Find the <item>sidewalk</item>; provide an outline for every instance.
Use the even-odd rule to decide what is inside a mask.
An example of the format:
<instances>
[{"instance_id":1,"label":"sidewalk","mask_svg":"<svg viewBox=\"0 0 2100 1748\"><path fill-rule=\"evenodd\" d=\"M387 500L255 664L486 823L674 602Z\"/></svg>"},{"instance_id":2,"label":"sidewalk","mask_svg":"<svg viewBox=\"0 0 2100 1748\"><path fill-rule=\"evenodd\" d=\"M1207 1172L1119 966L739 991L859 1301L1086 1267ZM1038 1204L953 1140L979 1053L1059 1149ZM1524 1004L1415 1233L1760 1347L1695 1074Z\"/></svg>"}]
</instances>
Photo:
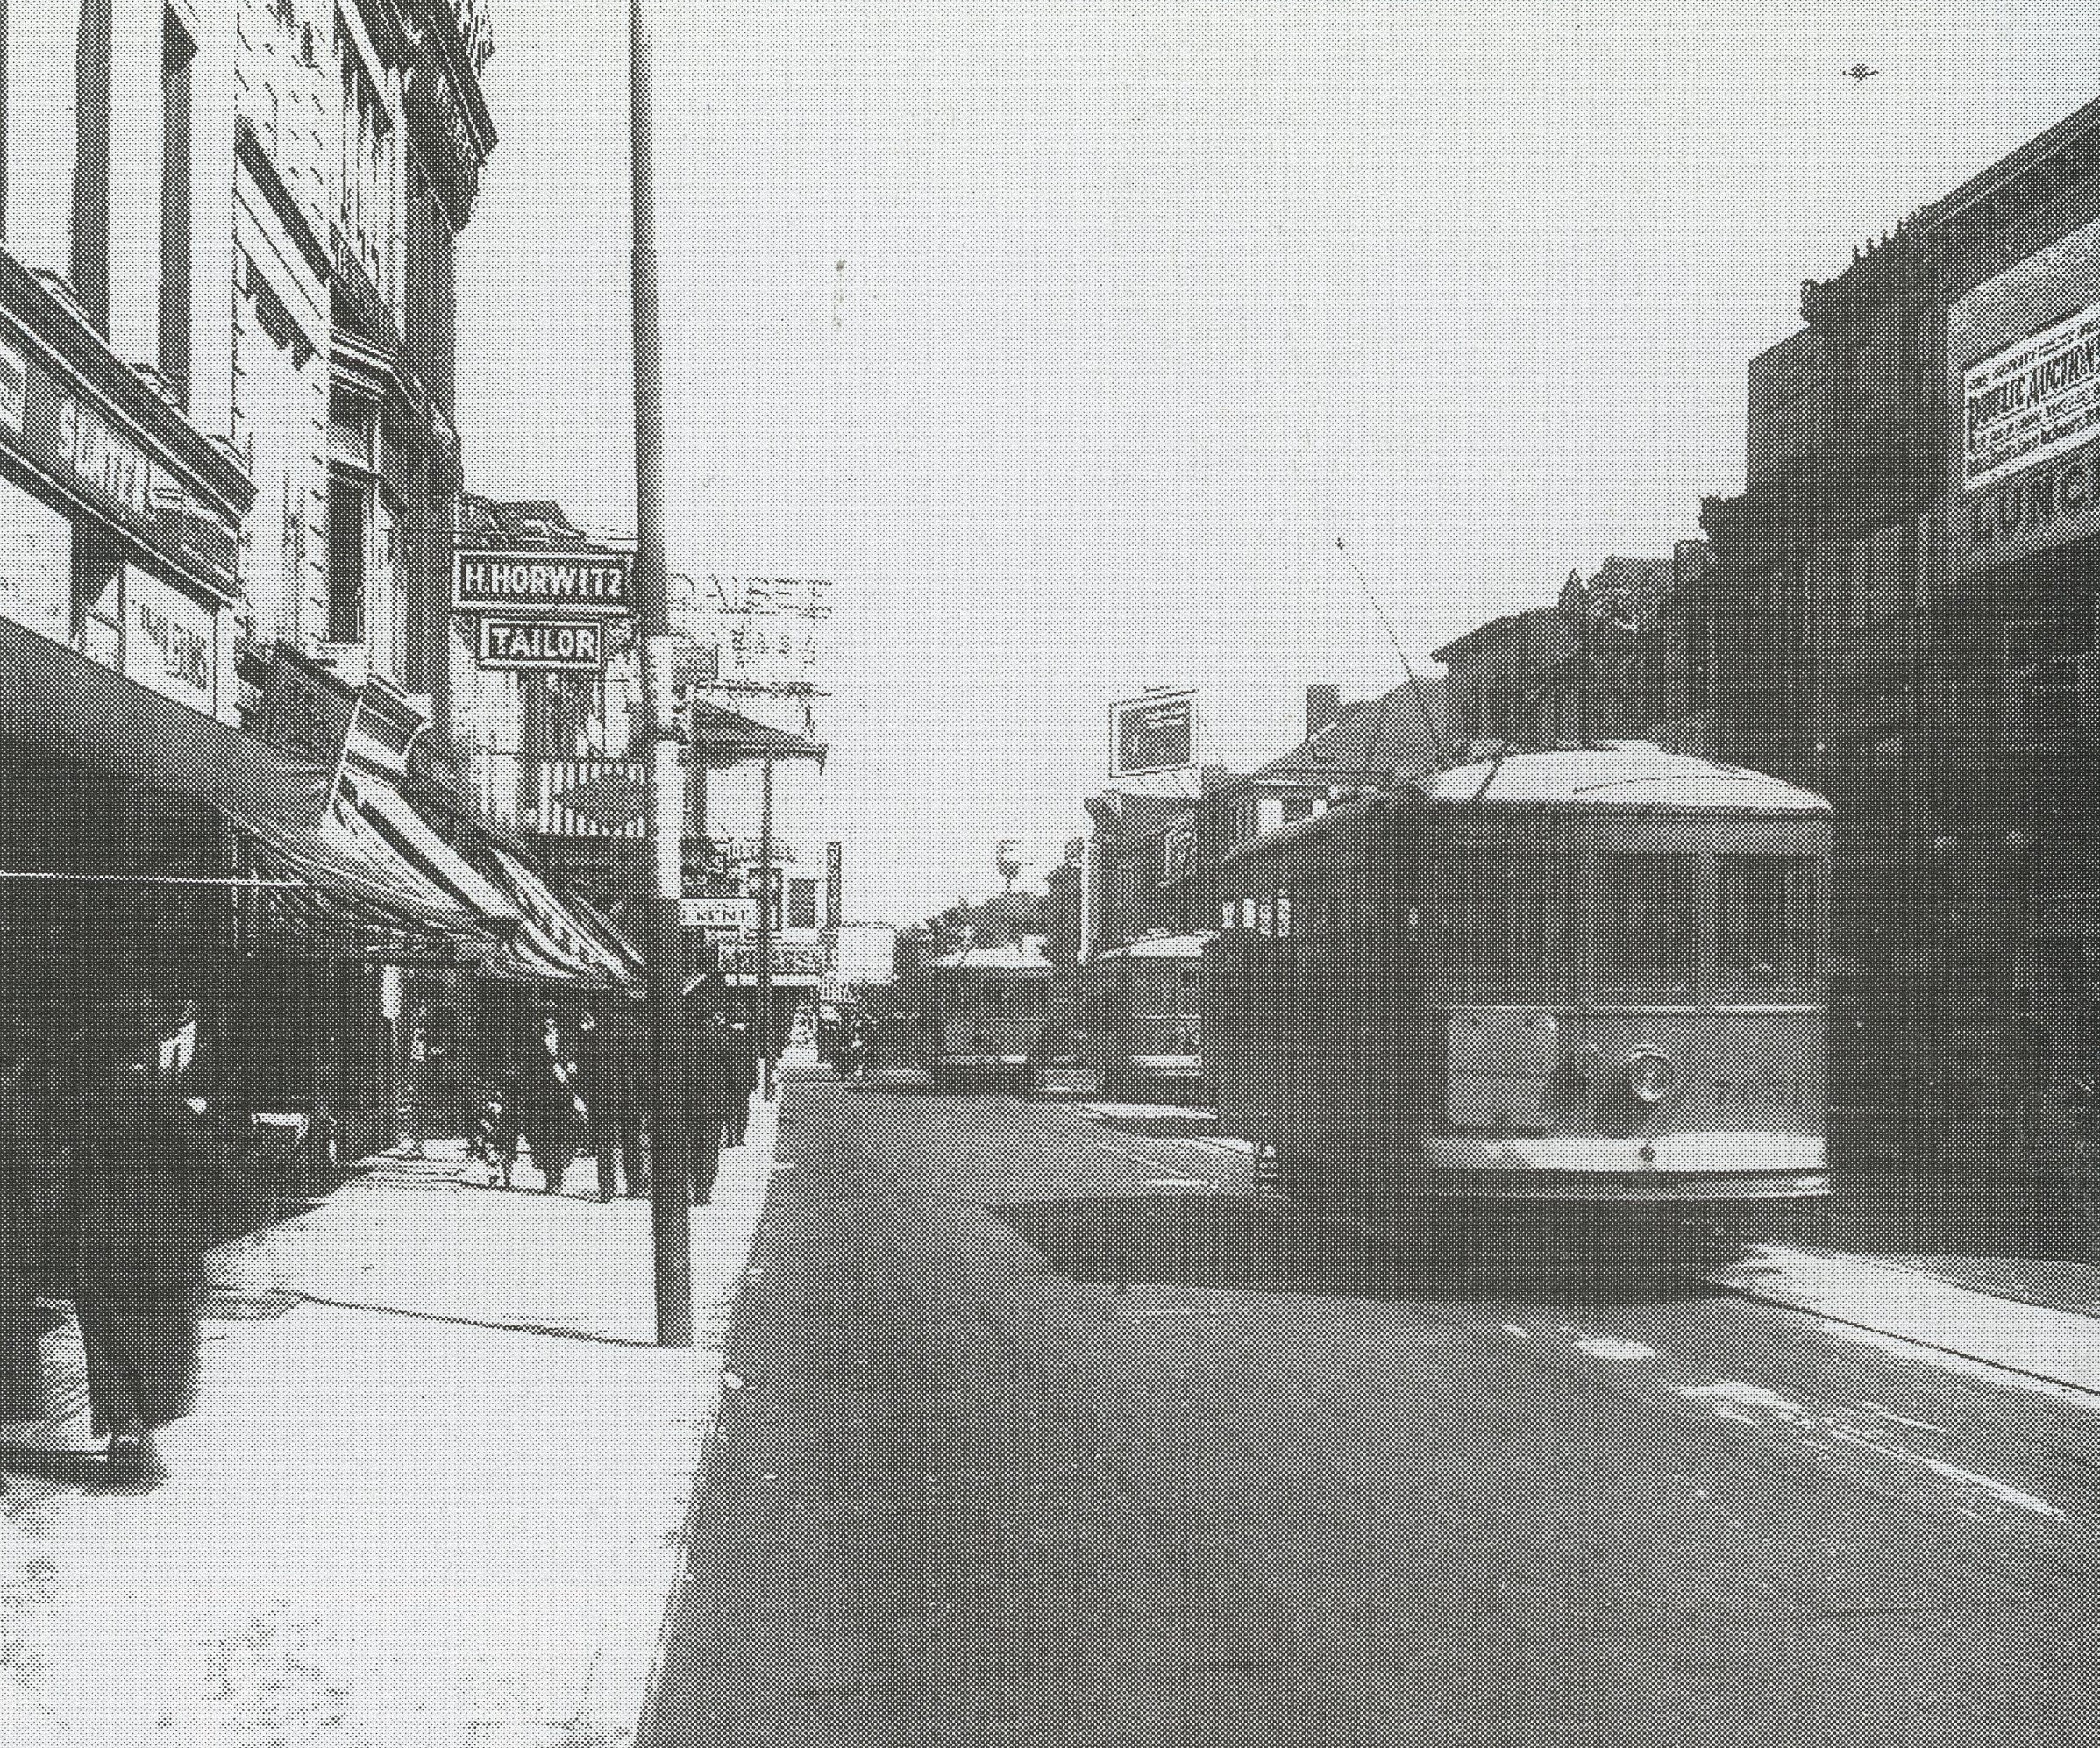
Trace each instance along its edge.
<instances>
[{"instance_id":1,"label":"sidewalk","mask_svg":"<svg viewBox=\"0 0 2100 1748\"><path fill-rule=\"evenodd\" d=\"M197 1411L161 1435L171 1479L139 1495L94 1491L78 1351L70 1325L46 1340L60 1382L51 1421L0 1428L8 1486L0 1522L0 1748L277 1748L294 1742L318 1748L613 1748L632 1740L679 1563L685 1515L721 1386L723 1341L772 1173L779 1105L756 1100L747 1146L725 1155L712 1207L693 1210L695 1347L684 1352L655 1347L649 1203L597 1200L594 1166L583 1161L561 1197L466 1183L462 1144L438 1144L424 1160L381 1159L309 1212L218 1253Z\"/></svg>"},{"instance_id":2,"label":"sidewalk","mask_svg":"<svg viewBox=\"0 0 2100 1748\"><path fill-rule=\"evenodd\" d=\"M2049 1183L2012 1183L1890 1174L1843 1182L1826 1204L1770 1210L1750 1224L1746 1235L1759 1240L1740 1265L1714 1277L1733 1290L1827 1318L1837 1323L2081 1390L2100 1393L2100 1212L2092 1198Z\"/></svg>"}]
</instances>

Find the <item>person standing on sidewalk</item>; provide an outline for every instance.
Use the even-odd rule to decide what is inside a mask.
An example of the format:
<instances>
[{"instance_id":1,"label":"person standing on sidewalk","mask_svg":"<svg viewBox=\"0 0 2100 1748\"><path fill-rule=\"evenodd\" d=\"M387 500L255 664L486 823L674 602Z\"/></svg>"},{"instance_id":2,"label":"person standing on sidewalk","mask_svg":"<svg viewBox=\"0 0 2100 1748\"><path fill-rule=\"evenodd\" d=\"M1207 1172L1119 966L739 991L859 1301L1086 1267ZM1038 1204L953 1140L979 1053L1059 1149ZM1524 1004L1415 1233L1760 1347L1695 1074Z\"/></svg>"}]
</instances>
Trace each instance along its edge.
<instances>
[{"instance_id":1,"label":"person standing on sidewalk","mask_svg":"<svg viewBox=\"0 0 2100 1748\"><path fill-rule=\"evenodd\" d=\"M727 1012L730 992L719 973L709 973L691 991L681 1031L680 1074L687 1128L684 1164L691 1203L703 1206L710 1201L738 1076L734 1072Z\"/></svg>"},{"instance_id":2,"label":"person standing on sidewalk","mask_svg":"<svg viewBox=\"0 0 2100 1748\"><path fill-rule=\"evenodd\" d=\"M642 1096L639 1055L646 1049L646 1039L625 996L611 996L602 1022L592 1009L584 1009L578 1017L574 1056L578 1070L578 1089L587 1112L596 1161L600 1200L609 1203L617 1192L617 1170L624 1170L629 1197L644 1195L640 1140Z\"/></svg>"},{"instance_id":3,"label":"person standing on sidewalk","mask_svg":"<svg viewBox=\"0 0 2100 1748\"><path fill-rule=\"evenodd\" d=\"M723 1146L732 1148L743 1146L746 1138L751 1098L755 1096L760 1082L760 1045L757 1029L746 1010L740 1006L731 1011L727 1019Z\"/></svg>"},{"instance_id":4,"label":"person standing on sidewalk","mask_svg":"<svg viewBox=\"0 0 2100 1748\"><path fill-rule=\"evenodd\" d=\"M541 1003L536 1033L527 1040L520 1056L516 1120L535 1165L542 1171L545 1193L562 1194L568 1169L574 1160L587 1109L578 1088L579 1068L556 1009L552 1003Z\"/></svg>"}]
</instances>

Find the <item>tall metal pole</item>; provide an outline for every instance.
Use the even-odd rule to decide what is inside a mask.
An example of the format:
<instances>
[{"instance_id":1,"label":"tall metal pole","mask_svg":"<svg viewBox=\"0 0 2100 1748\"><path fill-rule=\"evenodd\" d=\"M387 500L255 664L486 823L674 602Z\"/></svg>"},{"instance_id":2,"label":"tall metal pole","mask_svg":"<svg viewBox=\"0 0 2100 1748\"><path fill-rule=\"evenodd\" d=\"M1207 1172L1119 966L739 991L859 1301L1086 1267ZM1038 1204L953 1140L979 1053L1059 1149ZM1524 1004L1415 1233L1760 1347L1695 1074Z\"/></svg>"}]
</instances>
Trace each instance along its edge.
<instances>
[{"instance_id":1,"label":"tall metal pole","mask_svg":"<svg viewBox=\"0 0 2100 1748\"><path fill-rule=\"evenodd\" d=\"M644 712L651 740L644 816L654 863L644 908L652 1232L657 1338L659 1346L691 1347L693 1339L690 1209L687 1202L680 1022L684 977L680 908L685 799L682 749L673 684L673 651L664 529L661 360L653 183L650 50L643 0L630 0L630 150L632 195L631 307L633 350L637 539L634 586L643 656Z\"/></svg>"},{"instance_id":2,"label":"tall metal pole","mask_svg":"<svg viewBox=\"0 0 2100 1748\"><path fill-rule=\"evenodd\" d=\"M771 1099L776 1095L773 997L773 872L772 864L773 759L767 757L762 761L759 906L757 980L759 1034L765 1098Z\"/></svg>"}]
</instances>

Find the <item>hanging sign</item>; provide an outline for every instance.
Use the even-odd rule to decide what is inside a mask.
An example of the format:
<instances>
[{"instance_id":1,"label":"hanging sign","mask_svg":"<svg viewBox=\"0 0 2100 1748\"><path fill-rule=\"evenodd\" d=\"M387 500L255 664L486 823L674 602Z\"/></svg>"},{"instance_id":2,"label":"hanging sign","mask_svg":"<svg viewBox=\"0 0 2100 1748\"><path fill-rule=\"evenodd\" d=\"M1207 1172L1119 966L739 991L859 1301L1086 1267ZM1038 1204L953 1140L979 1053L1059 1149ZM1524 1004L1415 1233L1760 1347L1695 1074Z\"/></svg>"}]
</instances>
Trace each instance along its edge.
<instances>
[{"instance_id":1,"label":"hanging sign","mask_svg":"<svg viewBox=\"0 0 2100 1748\"><path fill-rule=\"evenodd\" d=\"M461 551L455 558L453 608L459 612L535 612L623 615L630 612L630 555L607 550L507 551Z\"/></svg>"},{"instance_id":2,"label":"hanging sign","mask_svg":"<svg viewBox=\"0 0 2100 1748\"><path fill-rule=\"evenodd\" d=\"M524 618L488 615L477 621L477 658L482 668L495 670L566 671L598 673L603 670L606 645L605 627L602 622L559 618Z\"/></svg>"}]
</instances>

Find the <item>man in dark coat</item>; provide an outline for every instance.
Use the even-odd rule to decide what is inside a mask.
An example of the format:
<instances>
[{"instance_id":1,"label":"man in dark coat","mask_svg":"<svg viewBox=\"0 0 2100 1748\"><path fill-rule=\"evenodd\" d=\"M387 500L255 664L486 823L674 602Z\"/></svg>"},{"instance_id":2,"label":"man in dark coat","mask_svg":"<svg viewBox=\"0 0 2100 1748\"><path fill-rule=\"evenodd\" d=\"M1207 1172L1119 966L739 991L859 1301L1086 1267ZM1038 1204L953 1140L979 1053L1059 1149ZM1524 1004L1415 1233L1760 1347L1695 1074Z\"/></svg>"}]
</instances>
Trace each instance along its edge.
<instances>
[{"instance_id":1,"label":"man in dark coat","mask_svg":"<svg viewBox=\"0 0 2100 1748\"><path fill-rule=\"evenodd\" d=\"M710 975L698 985L688 1000L680 1038L680 1080L687 1128L685 1164L691 1200L694 1205L705 1205L710 1199L737 1081L728 1020L728 990L719 975Z\"/></svg>"},{"instance_id":2,"label":"man in dark coat","mask_svg":"<svg viewBox=\"0 0 2100 1748\"><path fill-rule=\"evenodd\" d=\"M630 1197L644 1194L640 1137L643 1088L641 1055L646 1052L646 1035L630 1001L615 994L602 1013L586 1008L578 1017L574 1055L578 1071L578 1089L587 1111L595 1154L600 1199L609 1202L616 1193L616 1149Z\"/></svg>"},{"instance_id":3,"label":"man in dark coat","mask_svg":"<svg viewBox=\"0 0 2100 1748\"><path fill-rule=\"evenodd\" d=\"M152 1434L193 1408L198 1370L206 1247L218 1236L209 1226L215 1186L223 1191L233 1176L230 1144L182 1098L174 1059L191 1018L179 1005L131 992L100 1003L44 1075L44 1136L62 1165L64 1204L60 1229L47 1243L77 1309L94 1430L109 1439L108 1465L113 1480L147 1481L161 1473Z\"/></svg>"},{"instance_id":4,"label":"man in dark coat","mask_svg":"<svg viewBox=\"0 0 2100 1748\"><path fill-rule=\"evenodd\" d=\"M587 1109L577 1087L578 1067L559 1014L552 1004L540 1005L537 1024L522 1044L518 1057L517 1123L534 1162L542 1172L546 1193L561 1194L568 1169L575 1155Z\"/></svg>"},{"instance_id":5,"label":"man in dark coat","mask_svg":"<svg viewBox=\"0 0 2100 1748\"><path fill-rule=\"evenodd\" d=\"M723 1135L723 1145L732 1148L744 1146L747 1133L751 1098L756 1094L760 1080L760 1042L757 1028L744 1008L732 1009L727 1019Z\"/></svg>"}]
</instances>

